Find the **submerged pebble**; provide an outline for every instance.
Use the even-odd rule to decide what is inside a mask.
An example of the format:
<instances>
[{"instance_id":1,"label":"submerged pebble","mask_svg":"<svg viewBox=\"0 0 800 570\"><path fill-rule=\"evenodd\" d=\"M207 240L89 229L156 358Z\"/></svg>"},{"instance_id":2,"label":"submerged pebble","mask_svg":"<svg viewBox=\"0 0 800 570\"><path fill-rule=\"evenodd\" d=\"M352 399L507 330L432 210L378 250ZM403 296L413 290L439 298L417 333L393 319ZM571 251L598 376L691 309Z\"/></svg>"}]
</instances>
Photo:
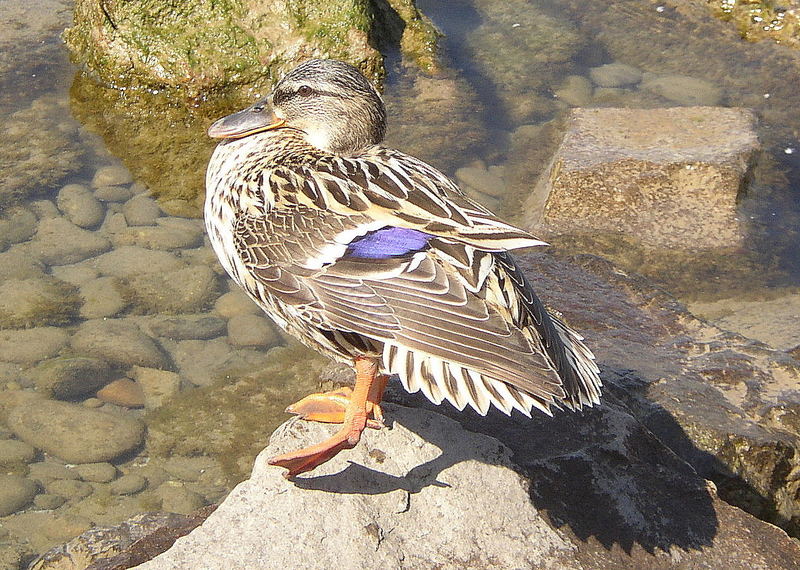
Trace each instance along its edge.
<instances>
[{"instance_id":1,"label":"submerged pebble","mask_svg":"<svg viewBox=\"0 0 800 570\"><path fill-rule=\"evenodd\" d=\"M578 75L569 75L558 89L554 90L555 96L560 100L572 106L579 107L587 106L591 102L592 94L592 87L591 83L586 77Z\"/></svg>"},{"instance_id":2,"label":"submerged pebble","mask_svg":"<svg viewBox=\"0 0 800 570\"><path fill-rule=\"evenodd\" d=\"M261 308L241 290L237 288L219 297L214 304L214 310L223 317L228 319L240 314L262 314L263 312Z\"/></svg>"},{"instance_id":3,"label":"submerged pebble","mask_svg":"<svg viewBox=\"0 0 800 570\"><path fill-rule=\"evenodd\" d=\"M641 88L655 93L669 100L684 106L715 106L719 104L724 93L721 88L706 80L680 75L665 75L663 76L646 76Z\"/></svg>"},{"instance_id":4,"label":"submerged pebble","mask_svg":"<svg viewBox=\"0 0 800 570\"><path fill-rule=\"evenodd\" d=\"M165 368L169 365L167 358L154 341L140 330L135 323L122 319L85 321L71 338L72 347L77 352L103 359L115 365L126 367L137 365L159 368Z\"/></svg>"},{"instance_id":5,"label":"submerged pebble","mask_svg":"<svg viewBox=\"0 0 800 570\"><path fill-rule=\"evenodd\" d=\"M34 496L33 503L37 509L46 510L54 510L66 503L66 498L60 495L45 493Z\"/></svg>"},{"instance_id":6,"label":"submerged pebble","mask_svg":"<svg viewBox=\"0 0 800 570\"><path fill-rule=\"evenodd\" d=\"M104 220L106 209L95 197L87 187L81 184L68 184L59 191L57 198L57 206L72 223L83 228L91 228L99 225Z\"/></svg>"},{"instance_id":7,"label":"submerged pebble","mask_svg":"<svg viewBox=\"0 0 800 570\"><path fill-rule=\"evenodd\" d=\"M180 391L181 380L179 375L174 372L136 366L132 369L131 374L141 388L144 396L144 405L148 410L157 408L162 405L165 401L174 396Z\"/></svg>"},{"instance_id":8,"label":"submerged pebble","mask_svg":"<svg viewBox=\"0 0 800 570\"><path fill-rule=\"evenodd\" d=\"M120 291L115 277L101 277L84 283L80 288L79 292L83 300L79 315L85 319L96 319L112 317L123 311L129 304Z\"/></svg>"},{"instance_id":9,"label":"submerged pebble","mask_svg":"<svg viewBox=\"0 0 800 570\"><path fill-rule=\"evenodd\" d=\"M31 252L48 265L60 265L76 263L107 251L112 247L110 241L96 232L84 230L61 216L40 221L36 235L30 243Z\"/></svg>"},{"instance_id":10,"label":"submerged pebble","mask_svg":"<svg viewBox=\"0 0 800 570\"><path fill-rule=\"evenodd\" d=\"M86 482L77 480L60 479L51 481L45 485L45 491L50 494L55 495L59 495L66 498L74 502L87 497L93 493L93 489L92 485Z\"/></svg>"},{"instance_id":11,"label":"submerged pebble","mask_svg":"<svg viewBox=\"0 0 800 570\"><path fill-rule=\"evenodd\" d=\"M140 385L136 382L127 378L122 378L112 381L97 392L96 397L105 402L112 403L121 406L131 408L136 408L143 407L145 403L145 398L144 393Z\"/></svg>"},{"instance_id":12,"label":"submerged pebble","mask_svg":"<svg viewBox=\"0 0 800 570\"><path fill-rule=\"evenodd\" d=\"M130 278L150 272L163 273L179 269L184 266L183 262L172 253L164 251L156 251L134 246L127 246L118 248L97 257L93 262L95 267L103 274L119 277Z\"/></svg>"},{"instance_id":13,"label":"submerged pebble","mask_svg":"<svg viewBox=\"0 0 800 570\"><path fill-rule=\"evenodd\" d=\"M0 516L7 516L20 510L32 501L37 491L37 485L29 479L15 475L0 475Z\"/></svg>"},{"instance_id":14,"label":"submerged pebble","mask_svg":"<svg viewBox=\"0 0 800 570\"><path fill-rule=\"evenodd\" d=\"M34 447L22 441L10 439L0 440L0 465L6 465L24 463L31 463L35 458L37 453Z\"/></svg>"},{"instance_id":15,"label":"submerged pebble","mask_svg":"<svg viewBox=\"0 0 800 570\"><path fill-rule=\"evenodd\" d=\"M101 186L95 189L94 194L95 198L103 202L125 202L133 196L132 190L127 186Z\"/></svg>"},{"instance_id":16,"label":"submerged pebble","mask_svg":"<svg viewBox=\"0 0 800 570\"><path fill-rule=\"evenodd\" d=\"M92 393L110 381L111 369L107 362L101 359L85 357L68 357L64 358L58 358L41 363L31 372L38 391L51 397L65 400L76 399Z\"/></svg>"},{"instance_id":17,"label":"submerged pebble","mask_svg":"<svg viewBox=\"0 0 800 570\"><path fill-rule=\"evenodd\" d=\"M54 327L39 327L23 330L0 330L0 361L6 361L18 363L34 363L56 355L61 349L67 345L69 337L65 330Z\"/></svg>"},{"instance_id":18,"label":"submerged pebble","mask_svg":"<svg viewBox=\"0 0 800 570\"><path fill-rule=\"evenodd\" d=\"M147 485L147 479L138 474L127 474L122 476L115 481L111 483L111 492L116 495L129 495L137 493L143 490Z\"/></svg>"},{"instance_id":19,"label":"submerged pebble","mask_svg":"<svg viewBox=\"0 0 800 570\"><path fill-rule=\"evenodd\" d=\"M107 165L97 169L92 180L92 186L96 188L113 185L129 184L133 182L133 178L130 172L122 165Z\"/></svg>"},{"instance_id":20,"label":"submerged pebble","mask_svg":"<svg viewBox=\"0 0 800 570\"><path fill-rule=\"evenodd\" d=\"M159 486L155 491L162 502L161 509L168 512L172 512L182 514L189 514L206 505L206 503L202 495L188 489L181 484L169 481Z\"/></svg>"},{"instance_id":21,"label":"submerged pebble","mask_svg":"<svg viewBox=\"0 0 800 570\"><path fill-rule=\"evenodd\" d=\"M138 195L126 202L123 208L123 213L129 226L151 226L156 224L156 220L161 216L162 212L156 201L148 196Z\"/></svg>"},{"instance_id":22,"label":"submerged pebble","mask_svg":"<svg viewBox=\"0 0 800 570\"><path fill-rule=\"evenodd\" d=\"M595 84L601 87L611 88L618 87L626 87L638 84L642 79L642 72L635 67L620 63L611 63L590 69L590 77Z\"/></svg>"},{"instance_id":23,"label":"submerged pebble","mask_svg":"<svg viewBox=\"0 0 800 570\"><path fill-rule=\"evenodd\" d=\"M266 318L262 316L254 314L245 314L232 317L228 322L227 329L228 335L228 339L231 345L239 347L246 347L253 346L268 347L280 342L280 337L271 322Z\"/></svg>"},{"instance_id":24,"label":"submerged pebble","mask_svg":"<svg viewBox=\"0 0 800 570\"><path fill-rule=\"evenodd\" d=\"M117 470L115 466L106 462L92 463L76 465L74 469L83 481L99 483L108 483L114 480L117 475Z\"/></svg>"}]
</instances>

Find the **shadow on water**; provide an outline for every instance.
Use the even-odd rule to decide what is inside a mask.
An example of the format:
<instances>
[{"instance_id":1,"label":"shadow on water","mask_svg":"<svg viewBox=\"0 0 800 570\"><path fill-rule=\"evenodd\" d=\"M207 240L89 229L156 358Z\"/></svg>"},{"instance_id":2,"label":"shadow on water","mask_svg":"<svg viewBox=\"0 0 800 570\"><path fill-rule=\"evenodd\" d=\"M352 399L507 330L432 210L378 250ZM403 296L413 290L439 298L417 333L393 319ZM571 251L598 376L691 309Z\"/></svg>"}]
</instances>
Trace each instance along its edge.
<instances>
[{"instance_id":1,"label":"shadow on water","mask_svg":"<svg viewBox=\"0 0 800 570\"><path fill-rule=\"evenodd\" d=\"M469 409L459 413L449 405L435 406L419 395L410 395L391 390L388 398L393 401L442 413L458 421L468 430L494 437L512 450L515 471L529 481L531 502L547 519L552 526L570 532L582 542L593 538L608 549L617 545L629 553L635 544L650 552L678 547L685 550L697 550L712 544L718 528L717 515L705 482L693 468L662 443L616 398L612 387L606 394L603 405L576 414L565 412L556 413L554 417L536 416L529 419L518 414L508 417L494 410L484 418ZM422 417L403 417L402 425L442 450L441 455L412 469L403 477L392 476L354 463L335 475L298 477L294 482L298 487L337 493L376 495L401 489L413 494L429 486L449 487L441 473L452 465L465 461L487 461L469 448L454 448L435 430L429 428ZM708 455L695 448L677 423L672 419L672 432L679 435L680 443L698 455Z\"/></svg>"}]
</instances>

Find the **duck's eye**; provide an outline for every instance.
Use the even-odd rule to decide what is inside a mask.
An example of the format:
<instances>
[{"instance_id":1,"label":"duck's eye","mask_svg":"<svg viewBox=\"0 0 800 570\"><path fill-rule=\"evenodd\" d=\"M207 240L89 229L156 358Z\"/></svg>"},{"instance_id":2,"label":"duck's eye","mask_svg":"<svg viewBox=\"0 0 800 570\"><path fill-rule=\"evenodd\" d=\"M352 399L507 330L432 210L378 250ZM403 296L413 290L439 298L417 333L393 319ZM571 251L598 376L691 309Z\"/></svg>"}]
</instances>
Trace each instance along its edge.
<instances>
[{"instance_id":1,"label":"duck's eye","mask_svg":"<svg viewBox=\"0 0 800 570\"><path fill-rule=\"evenodd\" d=\"M307 85L303 85L298 88L298 89L297 93L301 96L305 97L310 95L313 93L313 89Z\"/></svg>"},{"instance_id":2,"label":"duck's eye","mask_svg":"<svg viewBox=\"0 0 800 570\"><path fill-rule=\"evenodd\" d=\"M252 112L259 113L263 111L265 106L259 105L252 107Z\"/></svg>"}]
</instances>

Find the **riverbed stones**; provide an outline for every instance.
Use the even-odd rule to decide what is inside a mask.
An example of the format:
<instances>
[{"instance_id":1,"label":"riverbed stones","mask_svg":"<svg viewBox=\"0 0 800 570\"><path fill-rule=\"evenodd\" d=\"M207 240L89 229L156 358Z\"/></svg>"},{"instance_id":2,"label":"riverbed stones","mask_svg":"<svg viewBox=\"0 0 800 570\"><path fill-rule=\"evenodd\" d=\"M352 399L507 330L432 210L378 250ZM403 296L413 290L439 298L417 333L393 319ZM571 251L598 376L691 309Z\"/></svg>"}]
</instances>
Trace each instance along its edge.
<instances>
[{"instance_id":1,"label":"riverbed stones","mask_svg":"<svg viewBox=\"0 0 800 570\"><path fill-rule=\"evenodd\" d=\"M83 303L80 308L80 316L86 319L100 319L115 316L128 307L129 302L124 298L117 278L105 276L87 281L80 286L79 293L83 299Z\"/></svg>"},{"instance_id":2,"label":"riverbed stones","mask_svg":"<svg viewBox=\"0 0 800 570\"><path fill-rule=\"evenodd\" d=\"M10 465L24 463L31 463L35 458L37 453L34 447L22 441L11 439L0 440L0 465Z\"/></svg>"},{"instance_id":3,"label":"riverbed stones","mask_svg":"<svg viewBox=\"0 0 800 570\"><path fill-rule=\"evenodd\" d=\"M82 480L86 482L103 483L108 483L114 480L117 475L117 469L111 464L104 461L99 463L88 463L74 466L74 471L79 475Z\"/></svg>"},{"instance_id":4,"label":"riverbed stones","mask_svg":"<svg viewBox=\"0 0 800 570\"><path fill-rule=\"evenodd\" d=\"M22 207L11 207L0 213L0 251L9 245L23 242L29 239L35 234L37 225L37 218L29 209Z\"/></svg>"},{"instance_id":5,"label":"riverbed stones","mask_svg":"<svg viewBox=\"0 0 800 570\"><path fill-rule=\"evenodd\" d=\"M143 490L147 485L147 479L139 474L125 474L112 483L110 488L112 493L116 495L129 495L137 493Z\"/></svg>"},{"instance_id":6,"label":"riverbed stones","mask_svg":"<svg viewBox=\"0 0 800 570\"><path fill-rule=\"evenodd\" d=\"M54 217L41 220L34 238L29 245L31 252L45 263L49 265L59 265L76 263L107 251L112 247L109 240L95 232L83 229L63 217Z\"/></svg>"},{"instance_id":7,"label":"riverbed stones","mask_svg":"<svg viewBox=\"0 0 800 570\"><path fill-rule=\"evenodd\" d=\"M153 340L141 331L136 324L123 319L86 320L70 339L73 348L76 352L102 359L112 364L124 367L128 367L136 365L157 368L166 368L170 365L166 356Z\"/></svg>"},{"instance_id":8,"label":"riverbed stones","mask_svg":"<svg viewBox=\"0 0 800 570\"><path fill-rule=\"evenodd\" d=\"M32 364L56 355L59 351L67 345L69 337L65 330L54 327L38 327L24 330L0 330L0 361L5 361L28 364Z\"/></svg>"},{"instance_id":9,"label":"riverbed stones","mask_svg":"<svg viewBox=\"0 0 800 570\"><path fill-rule=\"evenodd\" d=\"M154 226L158 217L161 216L161 210L155 200L148 196L142 195L138 195L126 202L123 208L123 213L129 226Z\"/></svg>"},{"instance_id":10,"label":"riverbed stones","mask_svg":"<svg viewBox=\"0 0 800 570\"><path fill-rule=\"evenodd\" d=\"M158 487L155 491L156 495L161 499L161 510L181 514L189 514L206 505L204 498L199 494L187 488L182 484L176 482L168 481Z\"/></svg>"},{"instance_id":11,"label":"riverbed stones","mask_svg":"<svg viewBox=\"0 0 800 570\"><path fill-rule=\"evenodd\" d=\"M45 510L53 510L58 508L66 503L66 498L60 495L45 493L35 495L33 502L34 506L38 509Z\"/></svg>"},{"instance_id":12,"label":"riverbed stones","mask_svg":"<svg viewBox=\"0 0 800 570\"><path fill-rule=\"evenodd\" d=\"M106 165L97 169L92 179L92 185L95 189L106 186L126 185L133 182L133 178L130 172L122 165Z\"/></svg>"},{"instance_id":13,"label":"riverbed stones","mask_svg":"<svg viewBox=\"0 0 800 570\"><path fill-rule=\"evenodd\" d=\"M92 228L97 226L102 222L105 217L106 209L95 197L89 189L89 188L81 184L68 184L59 191L56 202L59 209L72 223L82 228Z\"/></svg>"},{"instance_id":14,"label":"riverbed stones","mask_svg":"<svg viewBox=\"0 0 800 570\"><path fill-rule=\"evenodd\" d=\"M0 282L7 279L25 279L39 277L44 275L44 265L37 259L31 256L25 245L18 245L10 248L7 251L0 253Z\"/></svg>"},{"instance_id":15,"label":"riverbed stones","mask_svg":"<svg viewBox=\"0 0 800 570\"><path fill-rule=\"evenodd\" d=\"M34 326L66 324L77 316L81 303L75 287L54 277L43 275L39 277L19 280L11 279L0 282L0 328L25 328Z\"/></svg>"},{"instance_id":16,"label":"riverbed stones","mask_svg":"<svg viewBox=\"0 0 800 570\"><path fill-rule=\"evenodd\" d=\"M18 511L30 503L37 491L37 486L32 480L15 475L0 475L0 516L6 516Z\"/></svg>"},{"instance_id":17,"label":"riverbed stones","mask_svg":"<svg viewBox=\"0 0 800 570\"><path fill-rule=\"evenodd\" d=\"M263 316L254 314L244 314L232 317L227 324L228 340L232 346L241 347L268 347L280 342L280 336L271 322Z\"/></svg>"},{"instance_id":18,"label":"riverbed stones","mask_svg":"<svg viewBox=\"0 0 800 570\"><path fill-rule=\"evenodd\" d=\"M611 88L629 87L638 84L642 79L642 73L638 68L617 62L595 67L590 69L590 76L592 80L598 87Z\"/></svg>"},{"instance_id":19,"label":"riverbed stones","mask_svg":"<svg viewBox=\"0 0 800 570\"><path fill-rule=\"evenodd\" d=\"M69 500L74 502L87 497L93 493L93 489L92 485L86 482L77 480L60 479L51 481L45 485L45 491L50 494L55 495L59 495Z\"/></svg>"},{"instance_id":20,"label":"riverbed stones","mask_svg":"<svg viewBox=\"0 0 800 570\"><path fill-rule=\"evenodd\" d=\"M99 256L93 261L93 265L103 274L117 277L128 278L151 272L163 273L183 268L183 263L172 253L164 251L157 251L135 246L127 246L118 248Z\"/></svg>"},{"instance_id":21,"label":"riverbed stones","mask_svg":"<svg viewBox=\"0 0 800 570\"><path fill-rule=\"evenodd\" d=\"M554 95L560 100L572 106L577 107L585 106L589 104L591 100L593 92L591 82L586 77L579 75L569 75L563 82L561 86L554 91Z\"/></svg>"},{"instance_id":22,"label":"riverbed stones","mask_svg":"<svg viewBox=\"0 0 800 570\"><path fill-rule=\"evenodd\" d=\"M212 303L218 293L218 281L213 270L205 266L193 265L165 273L156 273L152 272L133 276L126 283L126 297L139 311L147 314L170 313L194 313L204 309Z\"/></svg>"},{"instance_id":23,"label":"riverbed stones","mask_svg":"<svg viewBox=\"0 0 800 570\"><path fill-rule=\"evenodd\" d=\"M150 368L136 366L132 369L131 374L141 388L144 398L144 405L149 411L161 406L165 401L174 396L180 391L181 380L179 375L174 372L161 370Z\"/></svg>"},{"instance_id":24,"label":"riverbed stones","mask_svg":"<svg viewBox=\"0 0 800 570\"><path fill-rule=\"evenodd\" d=\"M743 109L707 107L656 109L574 109L570 115L566 133L550 165L527 200L525 227L538 234L625 233L647 245L692 250L739 246L745 236L737 216L736 201L759 145L755 131L755 119L751 112Z\"/></svg>"},{"instance_id":25,"label":"riverbed stones","mask_svg":"<svg viewBox=\"0 0 800 570\"><path fill-rule=\"evenodd\" d=\"M215 311L223 317L229 319L237 315L248 314L263 314L262 309L240 289L237 288L224 294L217 299L214 305Z\"/></svg>"},{"instance_id":26,"label":"riverbed stones","mask_svg":"<svg viewBox=\"0 0 800 570\"><path fill-rule=\"evenodd\" d=\"M140 385L136 382L127 378L121 378L111 382L98 391L96 395L98 399L110 403L129 408L135 408L144 407L145 403L145 395Z\"/></svg>"},{"instance_id":27,"label":"riverbed stones","mask_svg":"<svg viewBox=\"0 0 800 570\"><path fill-rule=\"evenodd\" d=\"M667 75L657 76L647 75L641 85L641 88L655 93L678 104L688 106L714 106L719 104L723 95L722 89L710 82L702 79L680 75Z\"/></svg>"},{"instance_id":28,"label":"riverbed stones","mask_svg":"<svg viewBox=\"0 0 800 570\"><path fill-rule=\"evenodd\" d=\"M64 402L43 400L15 407L9 412L8 423L15 435L29 444L69 463L93 463L110 461L128 453L140 446L144 439L144 424L139 420L130 416L110 413L100 410L95 410Z\"/></svg>"},{"instance_id":29,"label":"riverbed stones","mask_svg":"<svg viewBox=\"0 0 800 570\"><path fill-rule=\"evenodd\" d=\"M154 336L163 337L175 340L185 340L194 339L205 340L214 338L224 335L226 330L226 320L207 313L199 313L197 314L185 314L168 317L158 317L149 322L146 326Z\"/></svg>"},{"instance_id":30,"label":"riverbed stones","mask_svg":"<svg viewBox=\"0 0 800 570\"><path fill-rule=\"evenodd\" d=\"M76 399L93 393L107 383L111 378L111 369L107 362L101 359L86 357L64 357L42 362L31 373L38 391L56 399L67 400Z\"/></svg>"}]
</instances>

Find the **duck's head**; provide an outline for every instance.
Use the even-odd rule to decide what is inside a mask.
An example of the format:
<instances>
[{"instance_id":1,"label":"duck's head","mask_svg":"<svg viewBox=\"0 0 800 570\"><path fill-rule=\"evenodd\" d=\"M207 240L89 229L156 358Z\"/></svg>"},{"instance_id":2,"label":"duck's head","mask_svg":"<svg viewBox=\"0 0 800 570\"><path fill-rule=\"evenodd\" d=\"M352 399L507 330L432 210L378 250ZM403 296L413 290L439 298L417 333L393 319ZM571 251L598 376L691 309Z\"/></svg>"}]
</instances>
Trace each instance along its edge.
<instances>
[{"instance_id":1,"label":"duck's head","mask_svg":"<svg viewBox=\"0 0 800 570\"><path fill-rule=\"evenodd\" d=\"M209 136L216 138L241 138L267 130L289 128L302 132L308 143L324 151L340 154L353 154L382 141L385 133L385 107L377 91L354 66L335 60L312 59L302 63L278 82L271 94L243 110L218 120L208 129Z\"/></svg>"}]
</instances>

